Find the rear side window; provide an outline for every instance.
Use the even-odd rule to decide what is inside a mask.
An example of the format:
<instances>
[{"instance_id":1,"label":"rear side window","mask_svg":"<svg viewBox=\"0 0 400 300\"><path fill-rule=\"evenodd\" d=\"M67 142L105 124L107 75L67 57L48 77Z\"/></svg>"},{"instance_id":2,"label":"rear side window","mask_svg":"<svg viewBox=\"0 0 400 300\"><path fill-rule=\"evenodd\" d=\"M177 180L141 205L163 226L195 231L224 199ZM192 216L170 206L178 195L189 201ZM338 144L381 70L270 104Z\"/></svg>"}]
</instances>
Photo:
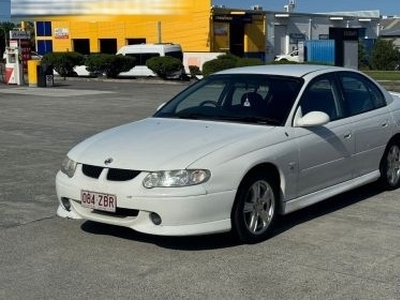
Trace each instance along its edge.
<instances>
[{"instance_id":1,"label":"rear side window","mask_svg":"<svg viewBox=\"0 0 400 300\"><path fill-rule=\"evenodd\" d=\"M147 60L153 57L157 57L160 56L159 53L127 53L126 56L129 56L135 58L135 65L140 66L145 66Z\"/></svg>"},{"instance_id":2,"label":"rear side window","mask_svg":"<svg viewBox=\"0 0 400 300\"><path fill-rule=\"evenodd\" d=\"M350 115L355 115L369 111L386 105L385 98L379 88L371 81L367 78L359 74L348 73L344 72L345 73L340 74L340 81L342 86L344 99L348 110Z\"/></svg>"},{"instance_id":3,"label":"rear side window","mask_svg":"<svg viewBox=\"0 0 400 300\"><path fill-rule=\"evenodd\" d=\"M178 59L182 61L183 61L183 52L181 51L173 51L169 52L166 52L165 54L166 56L170 56Z\"/></svg>"}]
</instances>

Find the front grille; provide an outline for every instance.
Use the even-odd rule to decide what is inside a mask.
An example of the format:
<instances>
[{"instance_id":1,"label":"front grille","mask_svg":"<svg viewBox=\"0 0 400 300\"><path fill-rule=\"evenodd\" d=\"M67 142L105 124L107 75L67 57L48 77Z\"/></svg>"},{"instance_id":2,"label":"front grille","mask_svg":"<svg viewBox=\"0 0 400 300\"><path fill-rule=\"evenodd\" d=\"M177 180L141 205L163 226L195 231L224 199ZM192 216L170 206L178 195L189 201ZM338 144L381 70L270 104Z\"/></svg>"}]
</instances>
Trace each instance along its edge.
<instances>
[{"instance_id":1,"label":"front grille","mask_svg":"<svg viewBox=\"0 0 400 300\"><path fill-rule=\"evenodd\" d=\"M98 179L100 176L103 170L105 169L107 173L106 179L110 181L126 181L134 179L136 176L140 174L140 171L132 170L121 169L109 168L105 168L97 166L89 165L84 164L83 166L82 164L82 171L84 175L89 177L91 178Z\"/></svg>"},{"instance_id":2,"label":"front grille","mask_svg":"<svg viewBox=\"0 0 400 300\"><path fill-rule=\"evenodd\" d=\"M110 212L98 210L93 210L93 213L110 216L123 218L126 217L137 217L139 213L139 210L132 209L120 208L119 209L117 206L115 214L114 212Z\"/></svg>"},{"instance_id":3,"label":"front grille","mask_svg":"<svg viewBox=\"0 0 400 300\"><path fill-rule=\"evenodd\" d=\"M130 180L136 177L140 172L140 171L129 170L121 169L109 169L107 173L107 180L114 181L125 181Z\"/></svg>"},{"instance_id":4,"label":"front grille","mask_svg":"<svg viewBox=\"0 0 400 300\"><path fill-rule=\"evenodd\" d=\"M89 177L93 178L98 179L103 169L102 167L95 166L89 165L85 165L85 163L82 167L82 170L83 174Z\"/></svg>"}]
</instances>

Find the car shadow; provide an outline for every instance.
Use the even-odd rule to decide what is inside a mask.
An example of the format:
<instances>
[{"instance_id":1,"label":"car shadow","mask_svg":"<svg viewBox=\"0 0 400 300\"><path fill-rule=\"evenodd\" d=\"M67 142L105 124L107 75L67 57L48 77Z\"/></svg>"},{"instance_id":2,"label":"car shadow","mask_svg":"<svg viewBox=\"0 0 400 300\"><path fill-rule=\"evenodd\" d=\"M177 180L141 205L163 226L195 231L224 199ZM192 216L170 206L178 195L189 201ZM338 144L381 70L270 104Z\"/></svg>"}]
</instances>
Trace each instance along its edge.
<instances>
[{"instance_id":1,"label":"car shadow","mask_svg":"<svg viewBox=\"0 0 400 300\"><path fill-rule=\"evenodd\" d=\"M190 251L196 251L216 249L233 247L243 245L237 241L231 233L227 233L199 236L171 237L147 235L137 232L128 228L89 221L82 223L81 229L86 232L91 234L112 236L123 239L154 244L160 247L177 250ZM342 209L377 195L384 191L377 183L373 183L339 195L287 215L281 216L275 226L275 230L269 240L273 240L273 238L298 225Z\"/></svg>"},{"instance_id":2,"label":"car shadow","mask_svg":"<svg viewBox=\"0 0 400 300\"><path fill-rule=\"evenodd\" d=\"M286 215L280 217L276 225L276 228L271 238L280 234L298 225L328 214L335 212L382 193L384 190L378 182L374 182L369 184L333 197L327 199L318 203Z\"/></svg>"},{"instance_id":3,"label":"car shadow","mask_svg":"<svg viewBox=\"0 0 400 300\"><path fill-rule=\"evenodd\" d=\"M128 228L93 222L91 221L87 221L82 224L81 229L86 232L91 234L112 236L123 239L141 242L154 244L160 247L177 250L196 251L231 247L239 245L230 233L196 236L171 237L167 236L157 236L140 233Z\"/></svg>"}]
</instances>

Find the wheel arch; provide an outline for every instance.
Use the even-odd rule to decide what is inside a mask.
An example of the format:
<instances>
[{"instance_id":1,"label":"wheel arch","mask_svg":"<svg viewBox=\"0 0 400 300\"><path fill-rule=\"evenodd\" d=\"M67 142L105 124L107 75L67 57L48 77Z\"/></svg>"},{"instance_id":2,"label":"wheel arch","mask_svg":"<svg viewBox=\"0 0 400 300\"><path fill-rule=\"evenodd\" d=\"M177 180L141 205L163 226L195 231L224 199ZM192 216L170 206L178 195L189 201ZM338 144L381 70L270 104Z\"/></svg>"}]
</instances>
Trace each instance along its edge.
<instances>
[{"instance_id":1,"label":"wheel arch","mask_svg":"<svg viewBox=\"0 0 400 300\"><path fill-rule=\"evenodd\" d=\"M400 185L398 170L398 157L395 158L394 156L389 159L392 162L388 162L389 152L393 146L396 146L398 150L400 147L400 134L398 133L392 137L387 144L382 156L380 160L379 167L380 176L379 180L383 186L387 190L392 190L397 189ZM393 180L392 176L398 177Z\"/></svg>"},{"instance_id":2,"label":"wheel arch","mask_svg":"<svg viewBox=\"0 0 400 300\"><path fill-rule=\"evenodd\" d=\"M400 144L400 133L398 133L391 137L391 138L388 142L386 146L385 150L382 155L380 162L379 169L380 167L380 171L382 171L382 167L383 159L388 148L391 144L396 143Z\"/></svg>"},{"instance_id":3,"label":"wheel arch","mask_svg":"<svg viewBox=\"0 0 400 300\"><path fill-rule=\"evenodd\" d=\"M279 169L274 165L270 163L262 163L251 168L243 177L238 187L233 206L232 205L231 216L232 232L239 241L247 243L256 243L264 240L271 235L277 218L280 213L281 204L280 203L280 182L281 182ZM272 219L269 219L268 224L263 226L267 226L259 233L253 233L249 228L243 212L243 208L244 204L243 199L243 192L247 190L252 183L263 178L266 180L273 189L275 196L275 206Z\"/></svg>"},{"instance_id":4,"label":"wheel arch","mask_svg":"<svg viewBox=\"0 0 400 300\"><path fill-rule=\"evenodd\" d=\"M393 143L391 142L395 142L400 143L400 133L398 133L393 136L392 137L389 141L388 144Z\"/></svg>"},{"instance_id":5,"label":"wheel arch","mask_svg":"<svg viewBox=\"0 0 400 300\"><path fill-rule=\"evenodd\" d=\"M281 176L281 175L277 166L271 163L263 163L255 166L248 170L246 174L243 177L238 187L235 198L234 205L236 205L237 200L237 196L242 186L247 179L252 176L256 174L267 174L267 175L272 181L272 183L277 190L276 193L278 209L278 212L281 212L282 205L281 204L282 192L281 181L282 183ZM232 210L233 212L233 207Z\"/></svg>"}]
</instances>

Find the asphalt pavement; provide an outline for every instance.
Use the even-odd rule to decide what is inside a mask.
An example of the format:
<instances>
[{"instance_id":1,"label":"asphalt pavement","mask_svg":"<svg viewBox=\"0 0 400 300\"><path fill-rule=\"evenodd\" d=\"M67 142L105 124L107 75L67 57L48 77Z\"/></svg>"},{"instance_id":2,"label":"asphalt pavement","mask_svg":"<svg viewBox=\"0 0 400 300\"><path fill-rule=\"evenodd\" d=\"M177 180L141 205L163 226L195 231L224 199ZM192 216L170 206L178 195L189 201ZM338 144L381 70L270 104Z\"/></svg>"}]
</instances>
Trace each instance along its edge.
<instances>
[{"instance_id":1,"label":"asphalt pavement","mask_svg":"<svg viewBox=\"0 0 400 300\"><path fill-rule=\"evenodd\" d=\"M62 219L56 216L57 201L54 184L55 175L67 151L80 141L104 129L150 116L159 105L187 86L189 82L163 82L155 80L129 80L57 79L54 87L42 88L0 85L0 156L2 160L0 178L0 299L400 299L400 191L382 191L376 183L330 199L282 218L273 237L265 242L253 245L237 245L228 234L194 237L159 237L140 234L127 229L90 222Z\"/></svg>"}]
</instances>

